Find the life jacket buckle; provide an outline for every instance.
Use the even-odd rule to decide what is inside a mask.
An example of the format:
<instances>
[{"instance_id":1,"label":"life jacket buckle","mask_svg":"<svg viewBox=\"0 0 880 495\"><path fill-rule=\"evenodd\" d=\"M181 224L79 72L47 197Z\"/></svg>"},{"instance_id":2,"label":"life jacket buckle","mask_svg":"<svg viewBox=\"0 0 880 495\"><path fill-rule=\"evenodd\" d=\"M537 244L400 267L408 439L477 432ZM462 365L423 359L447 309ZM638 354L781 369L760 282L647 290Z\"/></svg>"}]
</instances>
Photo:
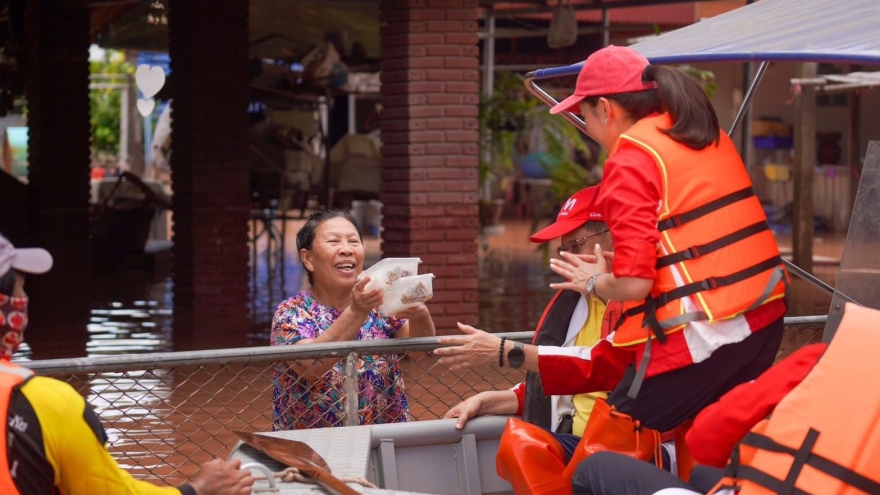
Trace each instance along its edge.
<instances>
[{"instance_id":1,"label":"life jacket buckle","mask_svg":"<svg viewBox=\"0 0 880 495\"><path fill-rule=\"evenodd\" d=\"M666 229L680 227L683 223L680 216L676 215L668 218L664 222Z\"/></svg>"},{"instance_id":2,"label":"life jacket buckle","mask_svg":"<svg viewBox=\"0 0 880 495\"><path fill-rule=\"evenodd\" d=\"M684 259L689 260L693 259L698 258L702 255L701 254L697 248L698 247L689 247L684 253L683 255Z\"/></svg>"},{"instance_id":3,"label":"life jacket buckle","mask_svg":"<svg viewBox=\"0 0 880 495\"><path fill-rule=\"evenodd\" d=\"M712 290L717 288L718 286L717 280L713 277L703 280L700 284L701 288L704 290Z\"/></svg>"}]
</instances>

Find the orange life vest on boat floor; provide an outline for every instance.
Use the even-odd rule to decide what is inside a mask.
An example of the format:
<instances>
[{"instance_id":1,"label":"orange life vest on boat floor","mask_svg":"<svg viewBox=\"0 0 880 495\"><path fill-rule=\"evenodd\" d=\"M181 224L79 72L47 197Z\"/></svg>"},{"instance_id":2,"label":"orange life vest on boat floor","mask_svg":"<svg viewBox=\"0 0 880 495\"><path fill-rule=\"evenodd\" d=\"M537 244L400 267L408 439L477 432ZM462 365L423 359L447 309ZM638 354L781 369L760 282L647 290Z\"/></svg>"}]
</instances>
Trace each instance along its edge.
<instances>
[{"instance_id":1,"label":"orange life vest on boat floor","mask_svg":"<svg viewBox=\"0 0 880 495\"><path fill-rule=\"evenodd\" d=\"M18 495L19 493L14 482L9 468L8 447L7 443L9 422L8 415L11 399L14 389L22 384L33 375L32 371L4 360L0 360L0 493L7 495Z\"/></svg>"},{"instance_id":2,"label":"orange life vest on boat floor","mask_svg":"<svg viewBox=\"0 0 880 495\"><path fill-rule=\"evenodd\" d=\"M739 495L773 494L832 495L880 494L880 388L870 380L880 372L877 350L880 346L880 312L848 303L840 326L824 354L803 381L781 400L769 418L756 425L734 450L726 471L726 477L710 494L724 488L736 488Z\"/></svg>"},{"instance_id":3,"label":"orange life vest on boat floor","mask_svg":"<svg viewBox=\"0 0 880 495\"><path fill-rule=\"evenodd\" d=\"M664 343L666 334L684 329L687 323L695 321L713 322L737 316L768 302L785 296L787 277L774 236L770 230L762 206L754 193L750 178L730 138L722 132L718 146L710 145L701 150L694 150L671 139L659 130L671 127L670 115L643 118L621 136L611 155L623 141L636 146L651 156L659 170L662 183L659 216L660 241L658 245L657 273L650 295L645 301L627 303L618 322L614 339L615 345L637 345L653 337Z\"/></svg>"}]
</instances>

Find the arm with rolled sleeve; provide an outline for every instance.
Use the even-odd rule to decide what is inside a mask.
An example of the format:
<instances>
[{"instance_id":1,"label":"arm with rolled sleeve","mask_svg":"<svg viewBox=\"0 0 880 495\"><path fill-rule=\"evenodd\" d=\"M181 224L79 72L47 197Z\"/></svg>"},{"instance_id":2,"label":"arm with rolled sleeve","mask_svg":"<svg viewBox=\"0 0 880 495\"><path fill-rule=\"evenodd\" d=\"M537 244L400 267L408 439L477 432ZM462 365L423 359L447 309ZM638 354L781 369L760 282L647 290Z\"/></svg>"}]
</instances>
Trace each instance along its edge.
<instances>
[{"instance_id":1,"label":"arm with rolled sleeve","mask_svg":"<svg viewBox=\"0 0 880 495\"><path fill-rule=\"evenodd\" d=\"M617 153L606 162L604 174L598 200L614 241L614 260L612 264L612 273L617 277L630 277L648 279L654 279L658 243L660 234L657 227L661 197L661 177L656 165L647 153L631 144L622 142Z\"/></svg>"}]
</instances>

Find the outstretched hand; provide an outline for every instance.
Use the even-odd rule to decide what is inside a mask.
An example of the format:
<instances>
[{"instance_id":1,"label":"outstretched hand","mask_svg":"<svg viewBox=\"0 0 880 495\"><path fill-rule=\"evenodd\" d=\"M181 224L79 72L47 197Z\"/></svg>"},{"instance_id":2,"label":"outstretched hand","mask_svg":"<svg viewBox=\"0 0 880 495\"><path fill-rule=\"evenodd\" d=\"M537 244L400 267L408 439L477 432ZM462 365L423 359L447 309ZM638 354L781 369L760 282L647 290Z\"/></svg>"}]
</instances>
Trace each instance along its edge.
<instances>
[{"instance_id":1,"label":"outstretched hand","mask_svg":"<svg viewBox=\"0 0 880 495\"><path fill-rule=\"evenodd\" d=\"M439 363L448 366L451 371L458 372L466 371L474 367L489 365L497 365L500 346L500 339L494 335L461 323L456 323L464 335L456 336L445 336L438 339L439 344L451 346L436 349L432 352L436 356L440 356Z\"/></svg>"},{"instance_id":2,"label":"outstretched hand","mask_svg":"<svg viewBox=\"0 0 880 495\"><path fill-rule=\"evenodd\" d=\"M608 272L608 263L600 245L596 244L591 255L576 255L566 252L561 253L561 259L551 258L550 263L550 269L567 280L566 282L556 283L551 283L549 287L559 290L572 290L587 295L586 284L591 276Z\"/></svg>"},{"instance_id":3,"label":"outstretched hand","mask_svg":"<svg viewBox=\"0 0 880 495\"><path fill-rule=\"evenodd\" d=\"M376 288L369 290L365 290L366 285L370 282L370 276L365 276L355 284L352 290L352 301L350 305L351 310L356 314L365 318L373 308L380 306L384 302L383 293L380 289Z\"/></svg>"},{"instance_id":4,"label":"outstretched hand","mask_svg":"<svg viewBox=\"0 0 880 495\"><path fill-rule=\"evenodd\" d=\"M241 460L224 461L219 459L214 459L204 464L190 483L198 495L247 495L251 494L254 478L250 472L241 470Z\"/></svg>"}]
</instances>

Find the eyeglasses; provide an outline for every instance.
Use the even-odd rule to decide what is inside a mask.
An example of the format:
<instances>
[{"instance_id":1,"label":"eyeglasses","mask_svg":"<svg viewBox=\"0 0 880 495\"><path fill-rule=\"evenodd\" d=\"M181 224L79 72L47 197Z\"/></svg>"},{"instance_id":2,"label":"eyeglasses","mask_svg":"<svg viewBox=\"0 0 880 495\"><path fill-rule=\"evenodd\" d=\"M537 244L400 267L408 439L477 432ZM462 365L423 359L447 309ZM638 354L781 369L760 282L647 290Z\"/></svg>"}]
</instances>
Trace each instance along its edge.
<instances>
[{"instance_id":1,"label":"eyeglasses","mask_svg":"<svg viewBox=\"0 0 880 495\"><path fill-rule=\"evenodd\" d=\"M581 246L585 244L589 239L602 235L610 231L606 229L604 231L588 236L571 240L567 243L564 243L557 248L557 254L561 256L563 252L569 252L573 254L576 254L580 252Z\"/></svg>"}]
</instances>

